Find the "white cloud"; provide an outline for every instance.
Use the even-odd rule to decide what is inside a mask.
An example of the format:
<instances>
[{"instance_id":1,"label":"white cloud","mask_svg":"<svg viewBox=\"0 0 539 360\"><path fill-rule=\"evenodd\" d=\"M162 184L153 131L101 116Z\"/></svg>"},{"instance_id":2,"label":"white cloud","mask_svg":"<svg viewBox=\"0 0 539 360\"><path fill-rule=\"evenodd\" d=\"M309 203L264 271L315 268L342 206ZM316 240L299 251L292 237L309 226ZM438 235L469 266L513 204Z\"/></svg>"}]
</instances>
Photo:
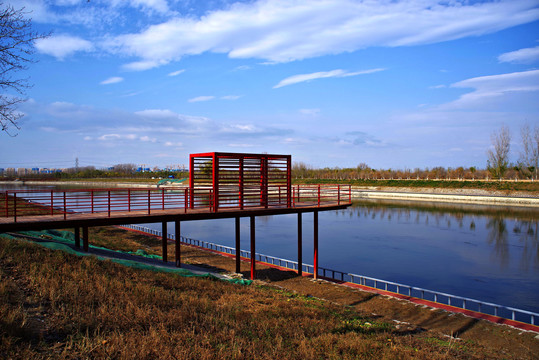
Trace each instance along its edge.
<instances>
[{"instance_id":1,"label":"white cloud","mask_svg":"<svg viewBox=\"0 0 539 360\"><path fill-rule=\"evenodd\" d=\"M100 82L101 85L105 85L117 83L122 82L124 79L121 77L111 77L107 79Z\"/></svg>"},{"instance_id":2,"label":"white cloud","mask_svg":"<svg viewBox=\"0 0 539 360\"><path fill-rule=\"evenodd\" d=\"M496 75L478 77L469 79L452 84L451 87L464 88L472 88L476 90L465 94L458 99L446 105L445 107L469 107L482 105L489 101L494 100L499 103L501 98L506 97L515 93L521 93L539 91L539 70L532 70L530 71L518 72Z\"/></svg>"},{"instance_id":3,"label":"white cloud","mask_svg":"<svg viewBox=\"0 0 539 360\"><path fill-rule=\"evenodd\" d=\"M187 101L192 103L195 102L200 102L212 100L216 97L214 96L200 96L198 97L192 98Z\"/></svg>"},{"instance_id":4,"label":"white cloud","mask_svg":"<svg viewBox=\"0 0 539 360\"><path fill-rule=\"evenodd\" d=\"M236 100L242 97L241 95L225 95L227 96L223 96L219 99L226 100Z\"/></svg>"},{"instance_id":5,"label":"white cloud","mask_svg":"<svg viewBox=\"0 0 539 360\"><path fill-rule=\"evenodd\" d=\"M151 138L148 136L142 136L139 138L141 141L148 142L155 142L158 140L155 138Z\"/></svg>"},{"instance_id":6,"label":"white cloud","mask_svg":"<svg viewBox=\"0 0 539 360\"><path fill-rule=\"evenodd\" d=\"M176 16L164 22L149 27L140 32L117 36L109 45L111 50L141 59L131 67L142 70L179 60L184 56L201 54L205 52L223 53L232 58L257 58L272 62L285 62L332 54L356 51L367 47L380 46L394 47L427 44L486 34L539 19L539 11L536 0L508 0L477 2L425 0L417 1L365 1L343 0L283 1L259 0L245 3L235 3L221 10L210 11L200 18L189 16Z\"/></svg>"},{"instance_id":7,"label":"white cloud","mask_svg":"<svg viewBox=\"0 0 539 360\"><path fill-rule=\"evenodd\" d=\"M35 46L38 51L42 53L56 57L58 60L62 60L66 57L78 52L83 51L87 52L92 51L94 47L91 42L75 36L65 35L58 35L36 40L35 42Z\"/></svg>"},{"instance_id":8,"label":"white cloud","mask_svg":"<svg viewBox=\"0 0 539 360\"><path fill-rule=\"evenodd\" d=\"M377 72L385 70L386 69L378 68L376 69L371 69L362 71L354 72L350 72L340 69L324 72L319 72L307 74L302 74L291 76L282 80L276 85L272 88L278 88L289 85L296 84L301 82L310 81L315 79L337 77L339 78L344 77L348 77Z\"/></svg>"},{"instance_id":9,"label":"white cloud","mask_svg":"<svg viewBox=\"0 0 539 360\"><path fill-rule=\"evenodd\" d=\"M122 139L129 140L135 140L137 139L137 135L133 134L117 134L113 133L111 134L105 134L99 137L98 140L105 141L118 140Z\"/></svg>"},{"instance_id":10,"label":"white cloud","mask_svg":"<svg viewBox=\"0 0 539 360\"><path fill-rule=\"evenodd\" d=\"M531 63L535 62L539 60L539 46L531 48L525 48L518 50L501 54L498 58L499 62L520 63Z\"/></svg>"},{"instance_id":11,"label":"white cloud","mask_svg":"<svg viewBox=\"0 0 539 360\"><path fill-rule=\"evenodd\" d=\"M181 142L174 142L166 141L164 145L168 147L182 147L183 145L183 143Z\"/></svg>"},{"instance_id":12,"label":"white cloud","mask_svg":"<svg viewBox=\"0 0 539 360\"><path fill-rule=\"evenodd\" d=\"M430 86L429 89L437 89L446 88L446 85L440 84L441 85Z\"/></svg>"},{"instance_id":13,"label":"white cloud","mask_svg":"<svg viewBox=\"0 0 539 360\"><path fill-rule=\"evenodd\" d=\"M179 70L169 73L168 76L176 76L181 74L185 72L185 69L180 69L182 70Z\"/></svg>"}]
</instances>

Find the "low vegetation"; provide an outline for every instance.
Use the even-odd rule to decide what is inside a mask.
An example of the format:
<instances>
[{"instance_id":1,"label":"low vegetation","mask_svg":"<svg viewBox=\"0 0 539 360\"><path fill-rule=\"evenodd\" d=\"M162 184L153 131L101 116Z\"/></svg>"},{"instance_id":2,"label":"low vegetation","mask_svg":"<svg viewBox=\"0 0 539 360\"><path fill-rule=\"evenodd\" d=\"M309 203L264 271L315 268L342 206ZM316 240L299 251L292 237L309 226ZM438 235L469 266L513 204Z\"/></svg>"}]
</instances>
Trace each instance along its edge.
<instances>
[{"instance_id":1,"label":"low vegetation","mask_svg":"<svg viewBox=\"0 0 539 360\"><path fill-rule=\"evenodd\" d=\"M354 358L399 359L498 358L497 354L470 342L461 342L457 345L450 339L410 332L349 307L341 306L266 285L242 286L208 279L192 278L129 268L107 261L99 261L92 257L78 257L58 251L47 250L28 242L0 238L0 352L7 358L30 359L53 358L110 358L247 359L251 358L264 359L350 359ZM130 248L130 243L118 241L121 247ZM92 242L100 237L97 231Z\"/></svg>"}]
</instances>

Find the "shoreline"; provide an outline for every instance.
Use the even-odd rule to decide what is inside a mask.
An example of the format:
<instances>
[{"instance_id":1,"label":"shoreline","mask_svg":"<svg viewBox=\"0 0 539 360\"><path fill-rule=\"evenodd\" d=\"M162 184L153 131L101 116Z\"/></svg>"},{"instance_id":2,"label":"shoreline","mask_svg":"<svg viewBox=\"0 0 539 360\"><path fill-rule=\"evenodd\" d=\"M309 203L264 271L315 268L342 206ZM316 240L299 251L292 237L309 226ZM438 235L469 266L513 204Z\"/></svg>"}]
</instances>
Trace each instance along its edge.
<instances>
[{"instance_id":1,"label":"shoreline","mask_svg":"<svg viewBox=\"0 0 539 360\"><path fill-rule=\"evenodd\" d=\"M352 200L378 199L383 200L402 200L422 202L432 202L507 206L528 207L539 208L539 197L534 195L523 192L514 192L509 195L499 191L493 191L477 189L446 189L438 188L372 187L352 186L351 195ZM0 181L0 185L22 185L37 186L41 185L52 186L80 186L126 188L131 187L140 188L158 188L157 184L139 183L125 183L114 181L106 182L88 181ZM176 185L177 189L182 189L186 187L185 185Z\"/></svg>"}]
</instances>

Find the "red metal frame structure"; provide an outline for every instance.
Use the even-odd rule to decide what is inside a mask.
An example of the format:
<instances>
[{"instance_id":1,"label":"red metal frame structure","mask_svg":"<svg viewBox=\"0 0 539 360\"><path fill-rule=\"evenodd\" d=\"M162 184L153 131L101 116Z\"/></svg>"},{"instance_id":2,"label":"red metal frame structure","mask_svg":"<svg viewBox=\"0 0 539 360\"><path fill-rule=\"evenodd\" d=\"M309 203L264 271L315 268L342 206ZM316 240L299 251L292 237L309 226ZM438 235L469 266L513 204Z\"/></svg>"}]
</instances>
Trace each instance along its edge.
<instances>
[{"instance_id":1,"label":"red metal frame structure","mask_svg":"<svg viewBox=\"0 0 539 360\"><path fill-rule=\"evenodd\" d=\"M190 207L193 208L198 196L206 196L210 192L214 209L233 207L243 209L249 207L262 207L281 206L292 207L291 166L291 155L259 154L211 152L211 153L190 154L190 173L189 186L192 192L190 200Z\"/></svg>"}]
</instances>

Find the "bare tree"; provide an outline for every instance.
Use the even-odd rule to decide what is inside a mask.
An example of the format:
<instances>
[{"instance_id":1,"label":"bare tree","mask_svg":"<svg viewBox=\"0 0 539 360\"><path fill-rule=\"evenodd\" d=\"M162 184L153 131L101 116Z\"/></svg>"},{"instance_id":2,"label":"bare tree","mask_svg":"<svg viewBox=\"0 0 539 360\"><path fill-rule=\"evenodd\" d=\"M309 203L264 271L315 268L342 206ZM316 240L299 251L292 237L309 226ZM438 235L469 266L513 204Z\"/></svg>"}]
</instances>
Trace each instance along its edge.
<instances>
[{"instance_id":1,"label":"bare tree","mask_svg":"<svg viewBox=\"0 0 539 360\"><path fill-rule=\"evenodd\" d=\"M20 103L25 101L25 92L30 86L28 79L15 77L14 74L20 71L27 69L27 65L33 62L32 56L34 52L34 41L47 36L31 30L31 20L25 17L26 13L23 8L17 10L10 5L4 5L4 3L0 3L0 115L0 124L1 130L9 134L8 127L13 126L19 130L18 120L24 115L17 111L17 107ZM17 95L9 94L5 94L10 91Z\"/></svg>"},{"instance_id":2,"label":"bare tree","mask_svg":"<svg viewBox=\"0 0 539 360\"><path fill-rule=\"evenodd\" d=\"M505 126L503 124L498 133L494 132L491 136L491 140L493 149L489 149L487 153L488 157L487 167L494 177L501 179L504 175L508 167L509 163L509 159L510 143L511 137L510 130Z\"/></svg>"}]
</instances>

